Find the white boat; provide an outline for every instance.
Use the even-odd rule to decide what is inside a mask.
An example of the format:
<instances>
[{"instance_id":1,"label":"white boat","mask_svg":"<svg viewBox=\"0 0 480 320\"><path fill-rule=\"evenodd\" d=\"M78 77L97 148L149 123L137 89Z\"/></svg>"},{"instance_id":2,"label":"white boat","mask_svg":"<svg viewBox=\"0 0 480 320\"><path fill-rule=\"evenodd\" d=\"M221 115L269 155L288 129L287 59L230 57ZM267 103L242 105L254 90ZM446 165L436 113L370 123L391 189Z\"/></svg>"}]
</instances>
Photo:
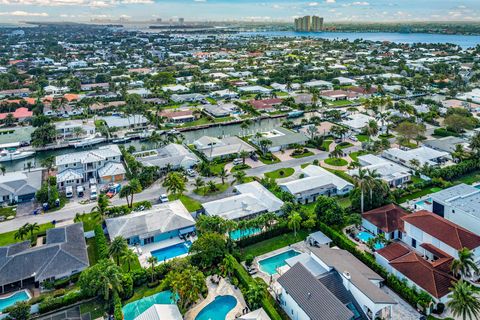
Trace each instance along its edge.
<instances>
[{"instance_id":1,"label":"white boat","mask_svg":"<svg viewBox=\"0 0 480 320\"><path fill-rule=\"evenodd\" d=\"M121 137L123 138L119 138L112 140L112 143L117 144L121 144L126 143L131 140L131 137Z\"/></svg>"},{"instance_id":2,"label":"white boat","mask_svg":"<svg viewBox=\"0 0 480 320\"><path fill-rule=\"evenodd\" d=\"M28 151L8 150L5 149L0 152L0 162L13 161L22 159L30 157L34 155L36 153L33 151Z\"/></svg>"},{"instance_id":3,"label":"white boat","mask_svg":"<svg viewBox=\"0 0 480 320\"><path fill-rule=\"evenodd\" d=\"M80 148L87 147L104 142L105 140L106 142L106 138L102 137L98 137L96 138L88 138L81 141L75 142L70 143L70 146L72 146L75 148Z\"/></svg>"}]
</instances>

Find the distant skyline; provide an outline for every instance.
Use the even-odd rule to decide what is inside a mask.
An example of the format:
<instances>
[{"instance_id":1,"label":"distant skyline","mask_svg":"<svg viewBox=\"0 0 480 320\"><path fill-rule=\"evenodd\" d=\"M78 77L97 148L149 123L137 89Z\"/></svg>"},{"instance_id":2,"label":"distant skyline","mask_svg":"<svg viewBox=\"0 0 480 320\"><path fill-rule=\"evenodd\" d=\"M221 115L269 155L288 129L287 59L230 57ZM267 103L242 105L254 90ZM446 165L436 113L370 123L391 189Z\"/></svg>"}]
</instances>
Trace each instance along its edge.
<instances>
[{"instance_id":1,"label":"distant skyline","mask_svg":"<svg viewBox=\"0 0 480 320\"><path fill-rule=\"evenodd\" d=\"M152 20L161 18L165 21L182 17L187 21L253 21L292 22L295 17L308 14L323 16L326 23L333 22L356 22L439 21L480 21L480 0L466 0L462 1L448 0L324 0L314 1L275 0L0 0L0 23L24 21L63 21L88 22L94 18L109 19Z\"/></svg>"}]
</instances>

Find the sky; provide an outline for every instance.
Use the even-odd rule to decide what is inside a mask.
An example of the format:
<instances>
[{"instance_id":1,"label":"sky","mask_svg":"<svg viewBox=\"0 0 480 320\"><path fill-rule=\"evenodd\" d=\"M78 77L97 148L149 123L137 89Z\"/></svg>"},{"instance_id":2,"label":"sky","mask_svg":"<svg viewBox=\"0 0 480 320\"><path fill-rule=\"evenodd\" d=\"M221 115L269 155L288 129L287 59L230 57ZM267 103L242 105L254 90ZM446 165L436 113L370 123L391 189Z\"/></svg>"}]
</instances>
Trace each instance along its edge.
<instances>
[{"instance_id":1,"label":"sky","mask_svg":"<svg viewBox=\"0 0 480 320\"><path fill-rule=\"evenodd\" d=\"M323 16L326 22L340 22L359 21L364 22L427 21L480 21L480 0L324 0L310 1L288 0L0 0L0 23L6 23L22 21L64 21L87 22L94 18L117 19L121 18L136 21L161 19L165 21L182 17L187 21L292 21L295 17L309 14Z\"/></svg>"}]
</instances>

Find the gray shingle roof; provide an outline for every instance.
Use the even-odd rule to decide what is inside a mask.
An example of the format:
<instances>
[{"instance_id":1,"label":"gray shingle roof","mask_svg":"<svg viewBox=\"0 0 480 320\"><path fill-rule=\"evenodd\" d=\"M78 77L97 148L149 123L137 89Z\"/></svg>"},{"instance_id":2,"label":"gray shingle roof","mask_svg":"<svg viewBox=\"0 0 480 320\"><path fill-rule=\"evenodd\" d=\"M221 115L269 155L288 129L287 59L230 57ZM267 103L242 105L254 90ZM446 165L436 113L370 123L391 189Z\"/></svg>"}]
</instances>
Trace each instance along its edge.
<instances>
[{"instance_id":1,"label":"gray shingle roof","mask_svg":"<svg viewBox=\"0 0 480 320\"><path fill-rule=\"evenodd\" d=\"M68 275L81 271L89 266L89 262L84 235L83 226L81 222L63 227L47 230L45 245L31 248L29 241L10 245L11 246L0 247L0 285L5 285L17 281L33 277L40 282L46 279L53 277Z\"/></svg>"},{"instance_id":2,"label":"gray shingle roof","mask_svg":"<svg viewBox=\"0 0 480 320\"><path fill-rule=\"evenodd\" d=\"M320 320L349 320L355 315L345 305L308 271L301 263L297 263L283 275L277 281L295 301L299 306L311 319Z\"/></svg>"}]
</instances>

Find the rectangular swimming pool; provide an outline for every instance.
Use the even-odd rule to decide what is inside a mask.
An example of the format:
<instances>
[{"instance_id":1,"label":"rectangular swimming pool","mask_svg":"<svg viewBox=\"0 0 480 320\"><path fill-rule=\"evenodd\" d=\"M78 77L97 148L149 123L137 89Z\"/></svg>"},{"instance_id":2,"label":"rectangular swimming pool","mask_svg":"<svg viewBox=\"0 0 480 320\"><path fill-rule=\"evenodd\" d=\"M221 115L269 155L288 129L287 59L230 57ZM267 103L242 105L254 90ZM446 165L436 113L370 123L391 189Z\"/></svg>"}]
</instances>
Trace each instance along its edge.
<instances>
[{"instance_id":1,"label":"rectangular swimming pool","mask_svg":"<svg viewBox=\"0 0 480 320\"><path fill-rule=\"evenodd\" d=\"M230 233L229 235L231 239L235 241L251 236L258 234L262 231L260 228L251 228L243 230L238 229L231 232Z\"/></svg>"},{"instance_id":2,"label":"rectangular swimming pool","mask_svg":"<svg viewBox=\"0 0 480 320\"><path fill-rule=\"evenodd\" d=\"M285 266L286 264L285 260L296 256L300 254L300 253L294 250L289 250L287 251L268 258L259 261L260 270L270 275L276 274L277 273L276 269L280 267Z\"/></svg>"},{"instance_id":3,"label":"rectangular swimming pool","mask_svg":"<svg viewBox=\"0 0 480 320\"><path fill-rule=\"evenodd\" d=\"M181 243L168 247L156 250L151 252L151 255L157 258L159 262L162 262L172 258L186 254L187 254L191 245L191 241L188 241Z\"/></svg>"}]
</instances>

